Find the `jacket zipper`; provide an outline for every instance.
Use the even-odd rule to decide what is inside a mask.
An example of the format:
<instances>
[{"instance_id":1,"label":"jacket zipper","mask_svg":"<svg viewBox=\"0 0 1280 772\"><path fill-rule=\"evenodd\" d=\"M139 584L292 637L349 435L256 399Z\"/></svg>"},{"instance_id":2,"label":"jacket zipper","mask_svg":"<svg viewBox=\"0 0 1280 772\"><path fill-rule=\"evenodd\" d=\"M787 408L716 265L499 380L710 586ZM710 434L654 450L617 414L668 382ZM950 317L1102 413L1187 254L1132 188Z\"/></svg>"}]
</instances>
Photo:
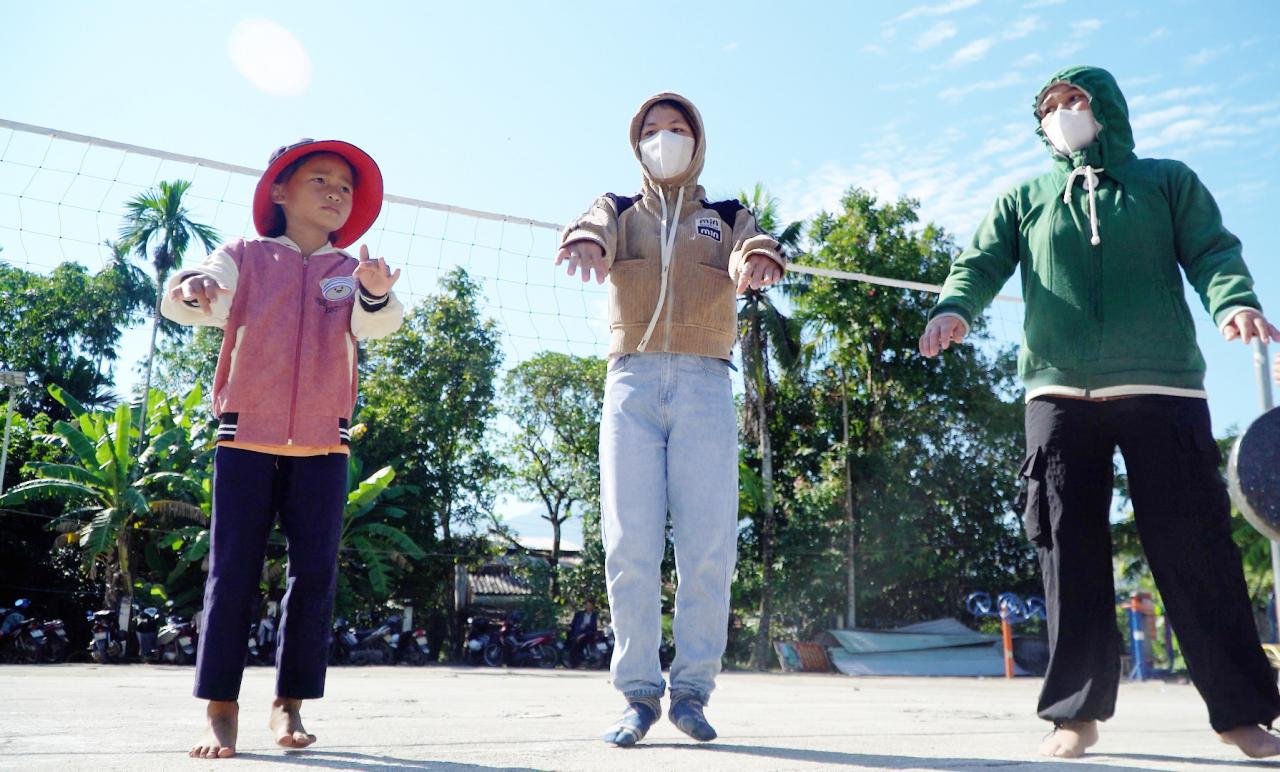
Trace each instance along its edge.
<instances>
[{"instance_id":1,"label":"jacket zipper","mask_svg":"<svg viewBox=\"0 0 1280 772\"><path fill-rule=\"evenodd\" d=\"M295 342L295 348L288 429L286 445L292 445L295 426L295 414L300 381L299 373L301 354L301 348L306 305L307 274L309 265L309 256L303 255L302 260L302 279L299 292L300 302L298 327Z\"/></svg>"},{"instance_id":2,"label":"jacket zipper","mask_svg":"<svg viewBox=\"0 0 1280 772\"><path fill-rule=\"evenodd\" d=\"M664 338L662 350L665 354L671 352L672 316L672 310L675 302L674 293L675 288L672 279L675 273L676 250L673 245L671 257L671 264L668 269L671 275L666 277L668 295L664 312ZM676 211L674 218L674 227L677 234L673 243L679 245L678 230L680 226L682 212Z\"/></svg>"}]
</instances>

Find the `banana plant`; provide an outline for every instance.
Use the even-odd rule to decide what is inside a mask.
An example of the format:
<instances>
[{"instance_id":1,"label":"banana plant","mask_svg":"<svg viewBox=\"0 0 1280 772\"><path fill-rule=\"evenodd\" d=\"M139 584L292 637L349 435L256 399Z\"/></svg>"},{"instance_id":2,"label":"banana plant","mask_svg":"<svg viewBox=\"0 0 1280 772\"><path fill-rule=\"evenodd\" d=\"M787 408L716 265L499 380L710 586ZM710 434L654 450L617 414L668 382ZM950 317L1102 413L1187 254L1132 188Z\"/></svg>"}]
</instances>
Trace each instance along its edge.
<instances>
[{"instance_id":1,"label":"banana plant","mask_svg":"<svg viewBox=\"0 0 1280 772\"><path fill-rule=\"evenodd\" d=\"M39 441L61 448L66 454L65 462L30 464L37 477L16 486L0 497L1 506L18 506L38 500L61 499L68 509L49 526L63 535L61 542L80 547L84 568L95 581L100 571L106 571L106 602L113 606L121 593L131 596L134 584L131 558L134 534L152 524L153 509L161 502L149 492L158 485L198 490L200 484L182 472L168 471L138 476L139 464L132 447L137 434L131 409L123 403L112 412L89 412L78 400L58 386L49 385L50 396L68 408L73 420L55 422L52 434L38 436ZM151 443L142 453L151 452Z\"/></svg>"},{"instance_id":2,"label":"banana plant","mask_svg":"<svg viewBox=\"0 0 1280 772\"><path fill-rule=\"evenodd\" d=\"M354 589L351 585L351 576L366 576L375 599L385 600L392 592L394 578L411 567L409 561L422 559L426 554L398 524L405 516L405 510L391 503L406 495L415 495L419 492L415 486L392 486L396 471L388 465L361 480L362 462L353 455L349 461L349 480L353 481L346 502L340 544L340 594L350 598Z\"/></svg>"}]
</instances>

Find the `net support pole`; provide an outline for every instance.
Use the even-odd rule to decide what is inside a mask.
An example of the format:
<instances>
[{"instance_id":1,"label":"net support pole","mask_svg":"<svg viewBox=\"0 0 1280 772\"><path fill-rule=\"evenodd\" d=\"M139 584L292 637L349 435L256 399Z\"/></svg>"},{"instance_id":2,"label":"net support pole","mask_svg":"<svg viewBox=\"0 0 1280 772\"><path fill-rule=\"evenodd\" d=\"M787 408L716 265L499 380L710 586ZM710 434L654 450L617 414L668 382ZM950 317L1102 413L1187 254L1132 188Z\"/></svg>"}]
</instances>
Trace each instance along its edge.
<instances>
[{"instance_id":1,"label":"net support pole","mask_svg":"<svg viewBox=\"0 0 1280 772\"><path fill-rule=\"evenodd\" d=\"M7 457L10 438L12 420L17 390L17 386L11 385L8 390L8 396L2 444L0 448L0 493L4 492L4 478L7 467Z\"/></svg>"},{"instance_id":2,"label":"net support pole","mask_svg":"<svg viewBox=\"0 0 1280 772\"><path fill-rule=\"evenodd\" d=\"M1253 357L1257 376L1261 407L1263 414L1274 407L1269 360L1268 345L1265 340L1259 338L1254 341ZM1271 566L1273 577L1273 599L1272 606L1275 616L1273 620L1273 641L1280 644L1280 544L1273 540L1270 543Z\"/></svg>"}]
</instances>

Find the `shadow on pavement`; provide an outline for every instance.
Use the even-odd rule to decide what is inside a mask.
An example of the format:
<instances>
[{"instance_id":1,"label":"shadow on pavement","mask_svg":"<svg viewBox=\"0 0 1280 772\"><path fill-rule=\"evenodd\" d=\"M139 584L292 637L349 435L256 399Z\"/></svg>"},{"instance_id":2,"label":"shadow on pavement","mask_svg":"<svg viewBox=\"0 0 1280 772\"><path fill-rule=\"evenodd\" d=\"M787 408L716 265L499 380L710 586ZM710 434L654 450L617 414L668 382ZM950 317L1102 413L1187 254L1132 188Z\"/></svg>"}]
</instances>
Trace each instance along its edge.
<instances>
[{"instance_id":1,"label":"shadow on pavement","mask_svg":"<svg viewBox=\"0 0 1280 772\"><path fill-rule=\"evenodd\" d=\"M466 772L472 770L511 770L517 772L536 772L533 768L525 767L493 766L452 762L399 758L391 756L352 752L316 750L295 750L282 753L237 753L237 758L261 760L277 764L287 764L308 767L342 769L385 770L415 769Z\"/></svg>"},{"instance_id":2,"label":"shadow on pavement","mask_svg":"<svg viewBox=\"0 0 1280 772\"><path fill-rule=\"evenodd\" d=\"M1228 760L1191 757L1181 757L1139 753L1097 753L1098 757L1188 765L1246 767L1280 769L1280 758L1266 759L1250 759L1246 757Z\"/></svg>"},{"instance_id":3,"label":"shadow on pavement","mask_svg":"<svg viewBox=\"0 0 1280 772\"><path fill-rule=\"evenodd\" d=\"M827 765L885 769L951 770L977 768L1036 768L1054 766L1069 766L1071 770L1083 772L1124 769L1145 769L1128 765L1098 763L1087 760L1054 760L924 757L867 754L768 746L713 743L695 746L684 744L668 746L686 748L704 752L741 754L787 761L819 763ZM1180 761L1172 758L1151 757L1147 760ZM661 747L656 744L647 747Z\"/></svg>"}]
</instances>

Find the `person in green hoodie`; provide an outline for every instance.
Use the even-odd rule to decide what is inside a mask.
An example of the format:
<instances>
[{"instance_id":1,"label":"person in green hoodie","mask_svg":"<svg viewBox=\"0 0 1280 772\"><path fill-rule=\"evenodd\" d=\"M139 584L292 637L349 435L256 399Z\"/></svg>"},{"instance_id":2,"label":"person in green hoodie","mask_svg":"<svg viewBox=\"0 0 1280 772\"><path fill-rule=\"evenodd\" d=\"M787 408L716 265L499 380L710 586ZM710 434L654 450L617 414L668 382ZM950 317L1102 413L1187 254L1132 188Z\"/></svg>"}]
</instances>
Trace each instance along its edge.
<instances>
[{"instance_id":1,"label":"person in green hoodie","mask_svg":"<svg viewBox=\"0 0 1280 772\"><path fill-rule=\"evenodd\" d=\"M1264 318L1237 238L1224 228L1214 199L1192 170L1179 161L1135 157L1127 104L1113 76L1101 68L1080 66L1059 71L1037 93L1034 105L1039 134L1052 155L1053 169L1000 195L968 247L955 261L919 344L927 358L959 342L1016 268L1020 268L1025 317L1018 372L1026 387L1027 454L1020 473L1028 485L1024 528L1037 549L1048 601L1050 658L1037 712L1056 726L1040 748L1048 756L1077 757L1097 741L1097 723L1113 715L1120 671L1109 522L1115 448L1124 456L1139 534L1194 683L1208 706L1210 723L1222 739L1255 758L1280 754L1280 740L1262 729L1280 715L1280 694L1258 639L1237 548L1230 535L1230 508L1204 392L1204 364L1183 290L1184 273L1227 340L1280 339L1280 332Z\"/></svg>"}]
</instances>

